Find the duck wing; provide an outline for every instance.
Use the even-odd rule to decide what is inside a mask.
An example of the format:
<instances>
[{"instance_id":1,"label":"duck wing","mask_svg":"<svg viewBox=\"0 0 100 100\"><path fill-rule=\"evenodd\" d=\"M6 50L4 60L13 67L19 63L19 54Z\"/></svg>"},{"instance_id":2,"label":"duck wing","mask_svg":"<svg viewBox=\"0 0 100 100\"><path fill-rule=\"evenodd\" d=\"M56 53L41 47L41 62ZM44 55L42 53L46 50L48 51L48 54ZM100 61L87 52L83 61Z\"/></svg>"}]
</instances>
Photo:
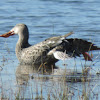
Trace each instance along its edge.
<instances>
[{"instance_id":1,"label":"duck wing","mask_svg":"<svg viewBox=\"0 0 100 100\"><path fill-rule=\"evenodd\" d=\"M63 42L51 50L48 54L53 53L53 54L56 59L61 60L68 59L72 57L80 56L80 54L84 54L83 55L85 59L85 60L92 61L91 55L90 57L88 53L86 53L86 52L94 50L100 50L100 48L96 46L91 42L86 41L86 40L75 38L71 38L69 39L65 39L61 41Z\"/></svg>"},{"instance_id":2,"label":"duck wing","mask_svg":"<svg viewBox=\"0 0 100 100\"><path fill-rule=\"evenodd\" d=\"M50 54L52 55L49 55L47 54L55 48L62 43L63 39L64 39L70 35L74 33L72 32L69 33L61 36L53 37L49 38L39 43L34 45L27 48L24 48L21 52L21 54L18 54L19 61L23 63L24 62L25 63L40 64L41 62L45 63L43 62L48 62L55 61L53 62L57 61L53 56L52 54L54 53Z\"/></svg>"}]
</instances>

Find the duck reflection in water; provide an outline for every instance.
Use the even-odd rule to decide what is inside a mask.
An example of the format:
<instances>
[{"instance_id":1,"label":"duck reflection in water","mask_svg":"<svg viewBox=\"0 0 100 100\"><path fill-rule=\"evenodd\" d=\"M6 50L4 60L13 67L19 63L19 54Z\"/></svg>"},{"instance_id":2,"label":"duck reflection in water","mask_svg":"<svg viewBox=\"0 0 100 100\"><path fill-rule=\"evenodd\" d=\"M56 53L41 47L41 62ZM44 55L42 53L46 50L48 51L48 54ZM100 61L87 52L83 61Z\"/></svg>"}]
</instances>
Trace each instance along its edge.
<instances>
[{"instance_id":1,"label":"duck reflection in water","mask_svg":"<svg viewBox=\"0 0 100 100\"><path fill-rule=\"evenodd\" d=\"M56 66L51 66L53 67L49 66L50 67L46 66L47 67L41 66L42 67L35 65L28 65L24 64L26 65L19 65L16 70L16 78L17 84L22 85L23 85L27 84L30 79L35 80L41 81L45 81L49 80L52 81L50 80L57 81L62 81L63 79L64 78L67 83L67 81L70 82L79 82L79 81L81 82L84 77L85 81L88 81L88 78L87 80L89 73L89 72L91 68L89 67L86 68L81 71L83 72L77 71L77 72L73 69L62 69Z\"/></svg>"}]
</instances>

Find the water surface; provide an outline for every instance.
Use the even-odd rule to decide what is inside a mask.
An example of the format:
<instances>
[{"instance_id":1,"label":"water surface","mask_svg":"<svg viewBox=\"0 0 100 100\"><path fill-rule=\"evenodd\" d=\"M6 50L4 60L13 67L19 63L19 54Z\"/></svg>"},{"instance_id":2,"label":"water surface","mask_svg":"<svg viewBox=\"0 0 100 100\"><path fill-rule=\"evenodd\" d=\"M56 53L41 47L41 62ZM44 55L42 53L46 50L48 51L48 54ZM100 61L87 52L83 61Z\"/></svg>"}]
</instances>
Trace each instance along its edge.
<instances>
[{"instance_id":1,"label":"water surface","mask_svg":"<svg viewBox=\"0 0 100 100\"><path fill-rule=\"evenodd\" d=\"M91 41L100 47L100 1L98 0L45 0L20 0L22 1L14 0L2 0L0 3L0 34L2 34L9 31L12 27L19 23L23 23L27 25L29 29L30 34L30 38L29 42L32 44L35 44L43 40L52 36L62 35L72 31L75 33L67 38L81 38L86 40ZM57 96L60 92L61 86L65 85L66 89L69 89L68 93L70 98L79 99L79 96L82 96L82 92L85 87L87 90L90 85L90 91L93 91L89 93L92 95L90 99L92 100L95 99L100 99L100 78L99 76L95 78L93 77L96 80L91 82L88 86L88 82L84 83L84 86L82 82L70 83L70 82L63 84L62 81L55 77L55 74L52 78L52 73L46 76L42 74L42 79L38 79L37 76L38 74L33 71L25 74L23 79L23 74L21 74L22 78L20 78L20 75L16 74L19 64L15 54L15 45L19 37L15 35L15 36L4 39L5 38L0 38L0 91L1 97L3 96L11 99L11 100L15 98L18 93L22 93L22 97L27 98L34 98L38 95L39 96L41 96L41 88L42 90L42 94L44 99L48 98L48 94L50 94L51 98L53 98L53 93ZM91 67L91 72L93 75L97 75L95 74L100 71L100 55L99 51L94 51L93 54L93 62L84 62L83 57L79 58L74 58L64 62L63 61L59 61L56 65L63 70L64 69L69 68L81 71L85 64L86 65ZM55 73L61 77L62 77L62 74ZM63 64L67 64L67 66L63 66ZM32 78L32 77L36 77L37 78ZM63 73L62 70L61 73ZM24 72L24 67L23 70ZM95 95L97 94L98 96Z\"/></svg>"}]
</instances>

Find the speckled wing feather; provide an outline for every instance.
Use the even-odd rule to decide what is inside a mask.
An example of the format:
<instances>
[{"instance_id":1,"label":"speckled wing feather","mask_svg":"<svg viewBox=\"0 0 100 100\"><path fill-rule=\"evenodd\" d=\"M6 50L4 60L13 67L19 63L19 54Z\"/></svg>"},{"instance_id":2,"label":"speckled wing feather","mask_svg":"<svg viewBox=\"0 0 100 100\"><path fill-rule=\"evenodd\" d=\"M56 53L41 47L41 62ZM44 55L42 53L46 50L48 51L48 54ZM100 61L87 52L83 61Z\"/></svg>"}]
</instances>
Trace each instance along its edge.
<instances>
[{"instance_id":1,"label":"speckled wing feather","mask_svg":"<svg viewBox=\"0 0 100 100\"><path fill-rule=\"evenodd\" d=\"M19 58L21 62L28 63L38 64L39 63L49 62L53 60L55 60L55 59L52 54L48 55L48 53L57 47L57 45L60 45L62 43L63 39L66 39L64 38L72 34L72 32L69 33L61 36L56 37L52 37L47 39L46 40L35 45L31 46L27 48L25 48L22 50L22 54L21 55L23 56L19 57Z\"/></svg>"}]
</instances>

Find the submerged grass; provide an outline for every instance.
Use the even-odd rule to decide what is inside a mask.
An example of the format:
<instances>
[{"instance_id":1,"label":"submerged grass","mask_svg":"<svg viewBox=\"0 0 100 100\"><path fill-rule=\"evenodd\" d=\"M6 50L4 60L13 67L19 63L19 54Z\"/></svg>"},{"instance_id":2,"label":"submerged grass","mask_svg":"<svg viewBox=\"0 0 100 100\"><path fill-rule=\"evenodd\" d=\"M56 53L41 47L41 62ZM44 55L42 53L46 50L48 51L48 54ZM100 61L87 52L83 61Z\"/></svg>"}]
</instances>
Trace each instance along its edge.
<instances>
[{"instance_id":1,"label":"submerged grass","mask_svg":"<svg viewBox=\"0 0 100 100\"><path fill-rule=\"evenodd\" d=\"M12 94L13 95L15 95L14 99L12 98L14 97L10 97L6 96L6 95L2 86L0 89L1 91L0 95L1 93L1 100L11 100L9 99L13 100L15 99L16 100L75 100L73 99L80 100L99 100L99 92L95 94L94 91L94 90L97 86L96 84L98 83L93 84L93 86L91 86L91 81L87 78L91 79L91 76L88 77L89 74L88 70L88 66L86 70L86 66L85 64L83 70L82 68L82 73L73 73L72 72L71 77L67 77L66 74L66 69L64 74L63 72L63 75L59 77L60 76L55 77L57 76L51 76L53 77L48 76L46 77L42 77L38 74L38 77L34 77L34 75L32 79L29 78L29 80L27 82L31 80L32 81L34 82L31 82L32 85L30 86L30 82L28 85L28 83L26 84L18 84L18 88L19 88L17 92ZM26 76L23 74L21 74L21 79L19 80L26 81ZM25 96L28 94L23 94L28 91L29 87L30 87L31 87L31 93L30 91L29 96ZM46 74L48 73L48 71L44 71L41 73ZM39 74L39 70L43 70L42 67L37 70L37 71ZM3 84L2 79L0 80L2 84L0 85L3 86ZM14 87L10 87L11 90L12 89ZM81 77L77 77L77 75L79 76ZM46 78L49 77L51 78ZM50 83L47 82L49 81ZM80 86L77 85L79 84ZM11 94L9 95L11 96ZM26 88L28 89L25 89ZM24 89L26 90L23 90Z\"/></svg>"}]
</instances>

